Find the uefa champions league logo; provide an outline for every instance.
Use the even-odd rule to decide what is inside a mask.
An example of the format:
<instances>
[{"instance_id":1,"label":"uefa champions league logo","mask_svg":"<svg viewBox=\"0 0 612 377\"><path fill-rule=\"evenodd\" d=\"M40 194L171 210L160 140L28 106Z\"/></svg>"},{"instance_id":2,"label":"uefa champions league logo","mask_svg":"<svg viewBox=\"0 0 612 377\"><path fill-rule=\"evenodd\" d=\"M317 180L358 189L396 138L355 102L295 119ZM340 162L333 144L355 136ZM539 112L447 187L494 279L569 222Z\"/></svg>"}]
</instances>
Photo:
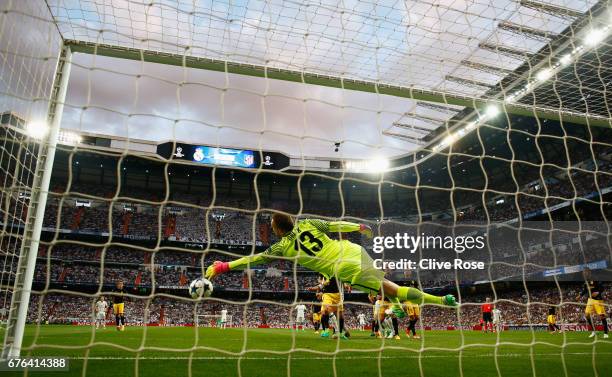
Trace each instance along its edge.
<instances>
[{"instance_id":1,"label":"uefa champions league logo","mask_svg":"<svg viewBox=\"0 0 612 377\"><path fill-rule=\"evenodd\" d=\"M179 146L179 147L176 148L176 153L174 155L175 157L180 158L184 157L184 154L181 152L183 152L183 148Z\"/></svg>"}]
</instances>

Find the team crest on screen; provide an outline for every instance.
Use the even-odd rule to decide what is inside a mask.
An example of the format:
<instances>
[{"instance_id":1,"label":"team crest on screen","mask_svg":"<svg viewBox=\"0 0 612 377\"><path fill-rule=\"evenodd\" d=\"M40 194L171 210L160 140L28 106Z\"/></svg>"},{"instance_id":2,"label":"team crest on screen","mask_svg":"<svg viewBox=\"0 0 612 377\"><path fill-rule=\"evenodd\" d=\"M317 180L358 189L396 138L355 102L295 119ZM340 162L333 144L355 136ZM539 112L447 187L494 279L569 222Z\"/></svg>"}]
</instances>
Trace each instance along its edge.
<instances>
[{"instance_id":1,"label":"team crest on screen","mask_svg":"<svg viewBox=\"0 0 612 377\"><path fill-rule=\"evenodd\" d=\"M204 153L202 149L203 148L196 148L196 149L193 156L194 160L198 162L202 161L205 157Z\"/></svg>"}]
</instances>

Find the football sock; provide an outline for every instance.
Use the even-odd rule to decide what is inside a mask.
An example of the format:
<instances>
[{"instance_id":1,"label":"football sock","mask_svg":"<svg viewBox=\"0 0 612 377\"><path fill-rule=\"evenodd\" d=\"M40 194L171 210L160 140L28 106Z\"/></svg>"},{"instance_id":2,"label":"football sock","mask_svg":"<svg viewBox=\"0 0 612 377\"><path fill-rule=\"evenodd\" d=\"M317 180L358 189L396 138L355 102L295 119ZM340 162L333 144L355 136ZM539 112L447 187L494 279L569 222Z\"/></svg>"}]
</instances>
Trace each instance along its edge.
<instances>
[{"instance_id":1,"label":"football sock","mask_svg":"<svg viewBox=\"0 0 612 377\"><path fill-rule=\"evenodd\" d=\"M601 319L602 325L603 325L603 329L605 334L608 334L608 331L607 318L605 317Z\"/></svg>"},{"instance_id":2,"label":"football sock","mask_svg":"<svg viewBox=\"0 0 612 377\"><path fill-rule=\"evenodd\" d=\"M115 317L116 326L120 326L120 318L118 315L116 316Z\"/></svg>"},{"instance_id":3,"label":"football sock","mask_svg":"<svg viewBox=\"0 0 612 377\"><path fill-rule=\"evenodd\" d=\"M392 317L392 323L395 335L399 335L399 332L398 319L394 317L393 319Z\"/></svg>"},{"instance_id":4,"label":"football sock","mask_svg":"<svg viewBox=\"0 0 612 377\"><path fill-rule=\"evenodd\" d=\"M392 322L392 321L391 317L387 317L384 322L384 326L386 330L391 331L392 327L393 327Z\"/></svg>"},{"instance_id":5,"label":"football sock","mask_svg":"<svg viewBox=\"0 0 612 377\"><path fill-rule=\"evenodd\" d=\"M321 316L321 326L323 331L325 331L328 329L329 325L329 315L327 314L325 314Z\"/></svg>"},{"instance_id":6,"label":"football sock","mask_svg":"<svg viewBox=\"0 0 612 377\"><path fill-rule=\"evenodd\" d=\"M414 336L415 334L416 336L416 320L410 320L409 325L409 330L411 330Z\"/></svg>"},{"instance_id":7,"label":"football sock","mask_svg":"<svg viewBox=\"0 0 612 377\"><path fill-rule=\"evenodd\" d=\"M409 301L413 303L419 304L423 303L430 304L443 304L443 296L440 297L429 294L412 287L399 287L397 293L397 298L401 301Z\"/></svg>"},{"instance_id":8,"label":"football sock","mask_svg":"<svg viewBox=\"0 0 612 377\"><path fill-rule=\"evenodd\" d=\"M344 332L344 318L342 315L339 319L339 331L340 333Z\"/></svg>"},{"instance_id":9,"label":"football sock","mask_svg":"<svg viewBox=\"0 0 612 377\"><path fill-rule=\"evenodd\" d=\"M590 325L593 332L595 331L595 327L593 323L592 319L590 315L587 315L586 318L588 325Z\"/></svg>"}]
</instances>

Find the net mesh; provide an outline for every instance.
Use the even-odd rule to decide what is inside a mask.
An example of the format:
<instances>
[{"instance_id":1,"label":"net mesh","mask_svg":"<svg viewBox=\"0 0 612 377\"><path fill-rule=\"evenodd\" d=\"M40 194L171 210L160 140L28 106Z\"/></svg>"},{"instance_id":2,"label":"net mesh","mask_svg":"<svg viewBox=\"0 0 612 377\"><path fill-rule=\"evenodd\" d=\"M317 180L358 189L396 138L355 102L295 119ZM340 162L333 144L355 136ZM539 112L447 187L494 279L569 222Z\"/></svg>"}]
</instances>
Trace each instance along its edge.
<instances>
[{"instance_id":1,"label":"net mesh","mask_svg":"<svg viewBox=\"0 0 612 377\"><path fill-rule=\"evenodd\" d=\"M2 47L0 53L0 107L2 128L0 165L2 188L0 196L2 233L0 257L2 266L2 274L0 278L0 321L4 326L7 321L21 248L22 232L25 225L39 148L38 142L26 136L23 131L26 127L25 118L45 122L50 99L54 73L61 39L44 3L34 4L22 4L11 17L3 16L0 37ZM22 38L24 30L31 30L28 39Z\"/></svg>"},{"instance_id":2,"label":"net mesh","mask_svg":"<svg viewBox=\"0 0 612 377\"><path fill-rule=\"evenodd\" d=\"M573 331L588 330L586 296L578 298L585 282L582 272L588 266L596 281L609 281L612 244L610 228L612 179L610 108L607 92L611 76L609 3L589 1L559 5L532 1L431 2L153 1L4 1L0 6L0 108L2 115L2 150L0 319L7 322L13 291L20 289L16 264L21 255L29 201L40 189L32 189L40 140L33 136L32 124L47 121L50 100L58 100L52 84L63 40L73 51L61 133L46 205L22 355L66 355L77 361L79 374L94 374L101 363L126 361L137 376L151 374L151 360L174 360L190 376L201 366L231 368L237 375L251 375L258 359L289 376L302 374L309 362L322 359L324 374L343 375L357 364L372 374L389 375L406 365L424 375L438 373L437 360L448 362L448 375L476 375L480 361L501 377L509 368L520 368L526 375L569 374L576 365L600 375L610 344ZM192 301L186 289L215 260L225 261L262 251L278 240L270 226L270 214L280 211L301 218L319 218L370 224L376 237L403 234L458 238L487 234L480 253L419 248L412 254L400 245L374 253L375 242L353 234L342 235L384 261L484 262L483 270L387 269L387 278L438 295L452 293L462 304L456 309L423 304L416 330L422 339L412 343L364 339L368 334L352 330L355 342L308 343L298 331L258 332L251 328L290 328L296 321L296 306L305 302L310 319L321 303L306 288L317 285L317 275L298 265L294 258L276 258L268 265L216 277L213 297ZM128 287L125 308L130 338L99 333L93 326L98 298L104 296L111 306L103 317L112 322L112 290L119 279ZM196 163L189 145L254 149L255 169ZM347 289L343 297L346 328L358 329L360 313L373 320L366 293ZM501 326L510 330L487 338L476 337L486 296L501 310ZM198 326L198 318L216 318L227 309L233 339ZM557 339L543 338L551 307L565 333ZM50 324L81 325L81 336L64 337ZM458 106L458 97L489 106ZM416 92L431 95L429 103L414 97ZM382 94L383 90L396 90L397 96Z\"/></svg>"}]
</instances>

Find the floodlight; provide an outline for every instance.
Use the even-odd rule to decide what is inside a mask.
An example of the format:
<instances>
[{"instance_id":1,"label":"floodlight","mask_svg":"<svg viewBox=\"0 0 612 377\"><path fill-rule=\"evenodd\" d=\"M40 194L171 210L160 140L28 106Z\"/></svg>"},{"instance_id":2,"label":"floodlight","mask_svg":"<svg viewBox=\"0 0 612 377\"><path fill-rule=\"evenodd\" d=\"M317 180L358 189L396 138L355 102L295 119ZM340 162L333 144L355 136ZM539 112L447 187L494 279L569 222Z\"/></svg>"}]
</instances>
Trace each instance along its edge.
<instances>
[{"instance_id":1,"label":"floodlight","mask_svg":"<svg viewBox=\"0 0 612 377\"><path fill-rule=\"evenodd\" d=\"M31 121L33 122L29 122L26 126L26 133L31 137L37 139L43 139L46 135L49 129L48 125L44 122L40 121Z\"/></svg>"}]
</instances>

